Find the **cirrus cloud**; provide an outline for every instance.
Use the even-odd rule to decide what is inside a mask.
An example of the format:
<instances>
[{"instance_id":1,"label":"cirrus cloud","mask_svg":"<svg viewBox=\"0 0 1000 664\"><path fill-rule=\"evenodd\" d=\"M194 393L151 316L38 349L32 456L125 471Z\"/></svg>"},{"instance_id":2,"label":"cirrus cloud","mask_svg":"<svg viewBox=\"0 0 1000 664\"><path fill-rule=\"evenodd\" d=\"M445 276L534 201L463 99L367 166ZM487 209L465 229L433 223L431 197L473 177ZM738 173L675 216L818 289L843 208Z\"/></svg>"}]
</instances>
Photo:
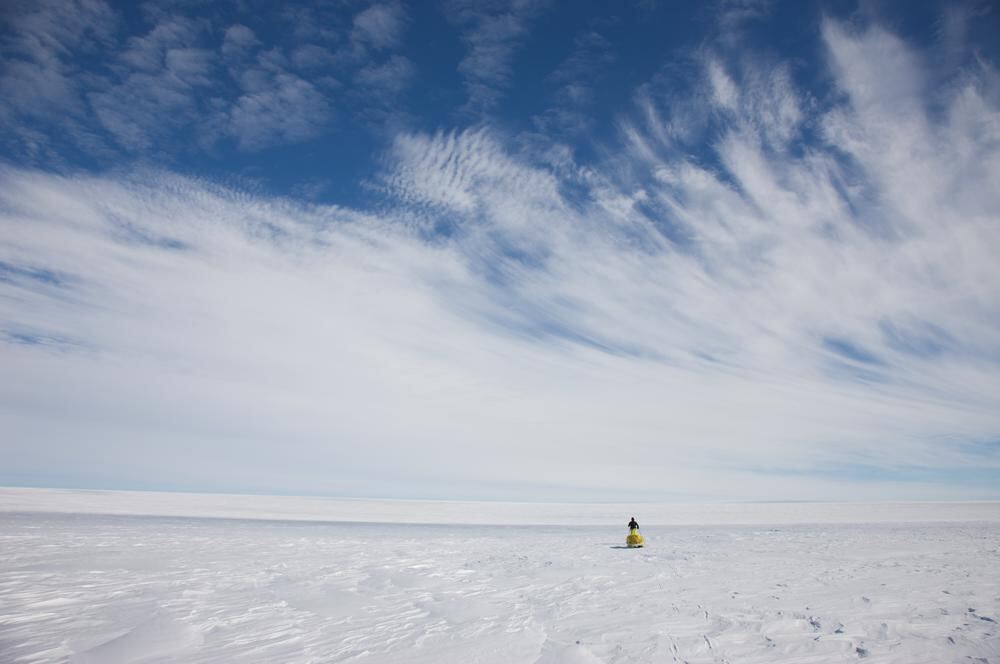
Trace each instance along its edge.
<instances>
[{"instance_id":1,"label":"cirrus cloud","mask_svg":"<svg viewBox=\"0 0 1000 664\"><path fill-rule=\"evenodd\" d=\"M690 154L691 135L666 130L670 112L645 95L620 123L622 144L606 161L545 166L546 160L490 126L395 136L373 188L383 194L376 207L352 209L256 195L161 171L67 177L8 167L0 177L0 353L12 376L0 392L7 478L55 476L188 487L218 486L222 468L229 488L407 496L836 498L996 497L1000 424L1000 280L994 254L1000 243L1000 127L996 79L989 68L964 70L931 108L921 53L877 25L859 30L827 19L821 31L835 93L826 108L808 102L781 65L767 73L710 53L689 103L700 106L715 132L707 154ZM891 64L893 84L873 85Z\"/></svg>"}]
</instances>

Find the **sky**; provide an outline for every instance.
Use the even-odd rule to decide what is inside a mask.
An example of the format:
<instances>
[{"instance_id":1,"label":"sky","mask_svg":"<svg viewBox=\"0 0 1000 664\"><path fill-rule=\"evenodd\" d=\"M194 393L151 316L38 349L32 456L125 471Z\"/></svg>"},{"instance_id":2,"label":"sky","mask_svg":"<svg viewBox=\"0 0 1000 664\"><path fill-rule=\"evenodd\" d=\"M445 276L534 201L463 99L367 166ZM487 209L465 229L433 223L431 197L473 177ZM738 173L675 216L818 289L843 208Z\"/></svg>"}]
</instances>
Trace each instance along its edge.
<instances>
[{"instance_id":1,"label":"sky","mask_svg":"<svg viewBox=\"0 0 1000 664\"><path fill-rule=\"evenodd\" d=\"M0 13L0 485L408 498L617 502L635 500L1000 500L1000 10L986 2L551 2L527 0L264 2L12 1Z\"/></svg>"}]
</instances>

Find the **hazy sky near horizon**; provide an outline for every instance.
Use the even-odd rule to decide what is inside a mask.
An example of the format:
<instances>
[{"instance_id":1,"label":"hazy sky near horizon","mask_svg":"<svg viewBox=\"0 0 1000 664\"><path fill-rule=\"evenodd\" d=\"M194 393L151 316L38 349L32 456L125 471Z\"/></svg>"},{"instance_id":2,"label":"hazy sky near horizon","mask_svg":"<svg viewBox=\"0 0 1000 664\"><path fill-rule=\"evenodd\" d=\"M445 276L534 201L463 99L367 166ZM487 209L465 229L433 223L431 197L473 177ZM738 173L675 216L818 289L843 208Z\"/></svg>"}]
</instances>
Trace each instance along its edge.
<instances>
[{"instance_id":1,"label":"hazy sky near horizon","mask_svg":"<svg viewBox=\"0 0 1000 664\"><path fill-rule=\"evenodd\" d=\"M429 498L609 500L655 499L1000 499L1000 13L987 2L796 2L626 3L445 0L431 3L348 1L300 3L64 1L4 3L0 21L0 484Z\"/></svg>"}]
</instances>

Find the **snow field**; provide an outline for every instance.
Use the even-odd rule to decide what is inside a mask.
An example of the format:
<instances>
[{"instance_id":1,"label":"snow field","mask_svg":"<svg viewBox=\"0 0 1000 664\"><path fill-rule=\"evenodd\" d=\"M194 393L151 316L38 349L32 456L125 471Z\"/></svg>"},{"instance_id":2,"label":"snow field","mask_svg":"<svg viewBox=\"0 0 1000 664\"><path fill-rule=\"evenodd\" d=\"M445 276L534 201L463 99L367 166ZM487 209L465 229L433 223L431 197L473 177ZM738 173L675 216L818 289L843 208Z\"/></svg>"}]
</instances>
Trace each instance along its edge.
<instances>
[{"instance_id":1,"label":"snow field","mask_svg":"<svg viewBox=\"0 0 1000 664\"><path fill-rule=\"evenodd\" d=\"M460 663L821 662L1000 662L1000 525L993 523L671 527L644 527L647 549L624 549L625 527L543 527L349 524L156 517L0 513L0 662L369 662Z\"/></svg>"}]
</instances>

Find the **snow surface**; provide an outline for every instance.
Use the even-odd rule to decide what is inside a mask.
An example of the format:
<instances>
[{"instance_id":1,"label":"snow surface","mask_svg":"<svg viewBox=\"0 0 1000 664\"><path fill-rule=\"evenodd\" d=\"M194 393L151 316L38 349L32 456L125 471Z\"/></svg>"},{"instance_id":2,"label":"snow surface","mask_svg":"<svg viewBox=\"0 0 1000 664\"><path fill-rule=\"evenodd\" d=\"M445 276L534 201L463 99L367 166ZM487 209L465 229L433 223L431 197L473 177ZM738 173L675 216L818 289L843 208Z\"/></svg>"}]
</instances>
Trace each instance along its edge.
<instances>
[{"instance_id":1,"label":"snow surface","mask_svg":"<svg viewBox=\"0 0 1000 664\"><path fill-rule=\"evenodd\" d=\"M747 503L649 503L607 504L432 501L354 499L311 497L20 488L0 488L0 511L159 516L175 516L339 522L504 525L615 525L635 514L643 525L727 525L748 524L781 525L808 523L858 523L1000 522L1000 502L922 502L852 503L773 502Z\"/></svg>"},{"instance_id":2,"label":"snow surface","mask_svg":"<svg viewBox=\"0 0 1000 664\"><path fill-rule=\"evenodd\" d=\"M797 505L800 524L645 526L646 549L624 549L626 513L619 506L616 520L600 526L432 525L236 519L84 513L95 508L76 492L0 491L0 662L498 662L578 663L645 662L1000 662L1000 517L996 503L936 506L925 523L830 523L831 505ZM101 494L103 501L136 511L145 505L134 494ZM770 517L769 505L732 508L743 520ZM350 501L356 517L384 510L382 502ZM852 506L860 516L892 514L893 505ZM25 511L25 505L43 495L58 509ZM526 516L549 514L550 506L519 506ZM416 502L408 508L412 522L428 518ZM192 510L187 498L167 495L157 499L180 501L179 511ZM586 506L576 506L580 522L588 521ZM395 500L393 510L407 512L406 504Z\"/></svg>"}]
</instances>

